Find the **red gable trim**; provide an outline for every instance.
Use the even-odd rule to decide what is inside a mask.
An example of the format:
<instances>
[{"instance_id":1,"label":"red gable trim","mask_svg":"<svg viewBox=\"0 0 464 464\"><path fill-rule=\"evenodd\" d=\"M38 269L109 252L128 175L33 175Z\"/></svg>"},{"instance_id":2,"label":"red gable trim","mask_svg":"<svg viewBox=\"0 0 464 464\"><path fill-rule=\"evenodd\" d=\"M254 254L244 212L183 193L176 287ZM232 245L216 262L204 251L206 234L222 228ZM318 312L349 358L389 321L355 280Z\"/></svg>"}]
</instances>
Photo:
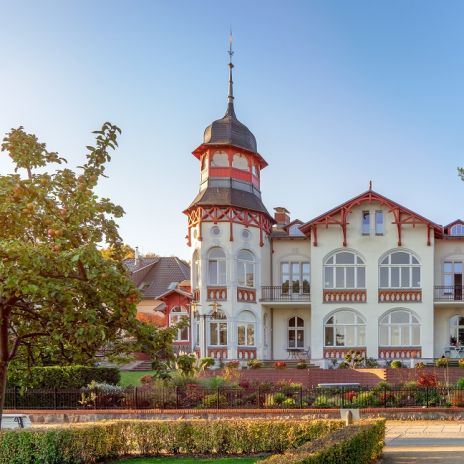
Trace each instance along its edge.
<instances>
[{"instance_id":1,"label":"red gable trim","mask_svg":"<svg viewBox=\"0 0 464 464\"><path fill-rule=\"evenodd\" d=\"M388 207L390 212L394 213L395 221L392 223L397 225L398 233L398 245L401 246L401 225L413 225L422 224L427 226L428 245L430 242L430 233L433 229L437 238L443 236L443 228L439 225L403 206L372 190L368 190L342 204L304 224L299 229L309 237L313 231L313 244L317 247L317 225L324 225L327 227L330 225L340 225L343 233L343 246L347 246L346 235L346 227L348 223L348 216L351 212L353 208L367 202L377 202Z\"/></svg>"}]
</instances>

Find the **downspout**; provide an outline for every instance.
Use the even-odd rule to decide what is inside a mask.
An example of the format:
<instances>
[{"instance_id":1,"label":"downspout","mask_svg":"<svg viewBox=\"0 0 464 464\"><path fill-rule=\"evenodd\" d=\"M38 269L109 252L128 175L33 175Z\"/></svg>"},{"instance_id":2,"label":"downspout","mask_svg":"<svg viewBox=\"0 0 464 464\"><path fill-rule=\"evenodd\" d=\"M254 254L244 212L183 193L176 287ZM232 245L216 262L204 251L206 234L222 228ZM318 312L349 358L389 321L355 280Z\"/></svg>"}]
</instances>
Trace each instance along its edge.
<instances>
[{"instance_id":1,"label":"downspout","mask_svg":"<svg viewBox=\"0 0 464 464\"><path fill-rule=\"evenodd\" d=\"M271 314L270 331L270 357L272 361L274 358L274 349L273 328L273 308L270 309ZM270 285L273 286L273 240L271 236L270 237ZM271 294L273 293L271 289Z\"/></svg>"}]
</instances>

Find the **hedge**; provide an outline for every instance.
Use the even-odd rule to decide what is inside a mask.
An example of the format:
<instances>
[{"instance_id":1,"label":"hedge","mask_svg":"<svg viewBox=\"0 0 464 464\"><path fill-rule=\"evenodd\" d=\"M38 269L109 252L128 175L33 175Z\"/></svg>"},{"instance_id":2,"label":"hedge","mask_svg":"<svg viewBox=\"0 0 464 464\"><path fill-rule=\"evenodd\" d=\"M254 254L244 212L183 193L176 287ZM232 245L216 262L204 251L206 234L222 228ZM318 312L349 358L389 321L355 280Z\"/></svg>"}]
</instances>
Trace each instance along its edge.
<instances>
[{"instance_id":1,"label":"hedge","mask_svg":"<svg viewBox=\"0 0 464 464\"><path fill-rule=\"evenodd\" d=\"M287 451L283 454L278 455L274 455L259 462L262 464L369 464L375 461L380 457L384 445L385 429L385 419L366 421L356 425L351 425L335 431L326 437L312 441L303 445L297 449Z\"/></svg>"},{"instance_id":2,"label":"hedge","mask_svg":"<svg viewBox=\"0 0 464 464\"><path fill-rule=\"evenodd\" d=\"M290 420L275 420L230 419L218 421L195 420L161 421L145 420L113 421L70 425L66 427L60 426L53 426L41 429L8 430L0 432L0 464L84 464L131 455L189 454L208 455L214 454L231 455L280 452L318 438L342 427L344 422L337 420L316 420L312 421Z\"/></svg>"},{"instance_id":3,"label":"hedge","mask_svg":"<svg viewBox=\"0 0 464 464\"><path fill-rule=\"evenodd\" d=\"M18 373L14 372L8 377L8 387L18 386L30 388L45 389L78 389L87 385L94 380L99 383L119 384L120 374L118 368L97 367L93 367L77 365L69 366L32 367L30 371Z\"/></svg>"}]
</instances>

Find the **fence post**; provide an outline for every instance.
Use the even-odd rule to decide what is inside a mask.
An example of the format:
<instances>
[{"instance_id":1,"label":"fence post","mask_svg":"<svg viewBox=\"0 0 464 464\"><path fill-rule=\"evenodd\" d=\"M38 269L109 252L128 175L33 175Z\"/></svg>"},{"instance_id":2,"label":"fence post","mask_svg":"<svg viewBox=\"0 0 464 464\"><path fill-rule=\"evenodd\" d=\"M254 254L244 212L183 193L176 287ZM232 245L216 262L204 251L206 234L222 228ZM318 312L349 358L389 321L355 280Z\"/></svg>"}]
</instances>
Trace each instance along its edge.
<instances>
[{"instance_id":1,"label":"fence post","mask_svg":"<svg viewBox=\"0 0 464 464\"><path fill-rule=\"evenodd\" d=\"M175 387L176 397L176 409L179 409L179 387L177 386Z\"/></svg>"},{"instance_id":2,"label":"fence post","mask_svg":"<svg viewBox=\"0 0 464 464\"><path fill-rule=\"evenodd\" d=\"M56 387L54 387L53 392L53 398L54 408L56 411L57 407L57 391Z\"/></svg>"}]
</instances>

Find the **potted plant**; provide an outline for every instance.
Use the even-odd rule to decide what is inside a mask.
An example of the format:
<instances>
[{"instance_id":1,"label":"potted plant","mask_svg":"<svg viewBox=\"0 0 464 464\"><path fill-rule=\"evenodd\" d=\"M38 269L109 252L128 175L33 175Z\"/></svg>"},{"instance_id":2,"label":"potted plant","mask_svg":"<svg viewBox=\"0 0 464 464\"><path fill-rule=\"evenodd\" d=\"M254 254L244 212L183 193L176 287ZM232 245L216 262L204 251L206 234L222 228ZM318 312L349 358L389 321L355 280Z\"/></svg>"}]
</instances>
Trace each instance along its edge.
<instances>
[{"instance_id":1,"label":"potted plant","mask_svg":"<svg viewBox=\"0 0 464 464\"><path fill-rule=\"evenodd\" d=\"M443 357L437 359L435 363L436 367L444 368L448 367L449 361L447 360L449 359L444 356L441 356Z\"/></svg>"},{"instance_id":2,"label":"potted plant","mask_svg":"<svg viewBox=\"0 0 464 464\"><path fill-rule=\"evenodd\" d=\"M250 359L247 363L248 367L251 369L257 369L261 367L262 367L262 362L256 359Z\"/></svg>"},{"instance_id":3,"label":"potted plant","mask_svg":"<svg viewBox=\"0 0 464 464\"><path fill-rule=\"evenodd\" d=\"M299 369L303 369L307 368L307 363L305 361L301 360L297 363L296 368Z\"/></svg>"},{"instance_id":4,"label":"potted plant","mask_svg":"<svg viewBox=\"0 0 464 464\"><path fill-rule=\"evenodd\" d=\"M390 364L390 367L394 369L398 368L402 368L403 367L403 363L399 360L392 360Z\"/></svg>"},{"instance_id":5,"label":"potted plant","mask_svg":"<svg viewBox=\"0 0 464 464\"><path fill-rule=\"evenodd\" d=\"M275 365L276 368L280 369L284 369L286 366L286 362L284 361L276 361L274 365Z\"/></svg>"}]
</instances>

